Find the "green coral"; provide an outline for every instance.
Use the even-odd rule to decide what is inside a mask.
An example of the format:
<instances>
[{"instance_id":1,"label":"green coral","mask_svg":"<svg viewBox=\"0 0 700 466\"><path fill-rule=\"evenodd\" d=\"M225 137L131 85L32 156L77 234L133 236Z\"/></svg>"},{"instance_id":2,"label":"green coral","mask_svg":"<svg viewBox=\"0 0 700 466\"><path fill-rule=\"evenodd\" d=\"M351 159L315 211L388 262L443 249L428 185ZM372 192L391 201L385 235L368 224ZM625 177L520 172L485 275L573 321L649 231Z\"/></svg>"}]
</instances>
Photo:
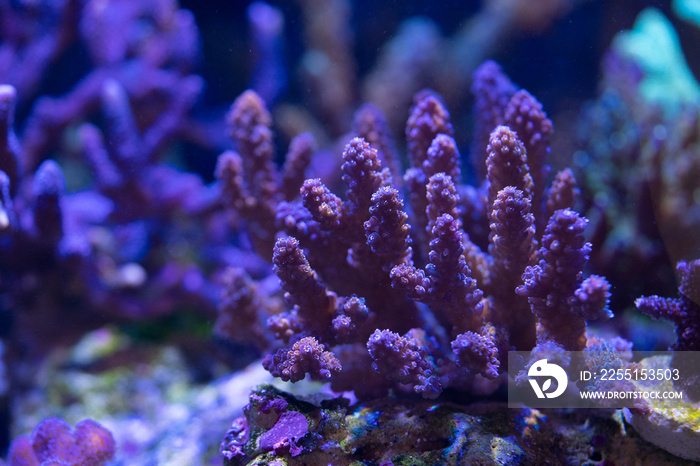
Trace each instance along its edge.
<instances>
[{"instance_id":1,"label":"green coral","mask_svg":"<svg viewBox=\"0 0 700 466\"><path fill-rule=\"evenodd\" d=\"M648 400L648 413L635 413L625 410L625 417L646 440L678 456L700 462L700 404L676 399L653 398ZM656 381L633 381L638 389L644 391L673 392L678 391L671 380L663 380L661 384L657 379ZM672 356L654 356L643 359L640 363L642 368L654 370L669 370Z\"/></svg>"},{"instance_id":2,"label":"green coral","mask_svg":"<svg viewBox=\"0 0 700 466\"><path fill-rule=\"evenodd\" d=\"M700 101L700 86L687 65L678 37L669 20L656 8L647 8L640 13L632 30L621 32L615 39L612 49L637 62L645 74L640 87L642 95L648 102L660 105L666 110L676 112L683 104Z\"/></svg>"},{"instance_id":3,"label":"green coral","mask_svg":"<svg viewBox=\"0 0 700 466\"><path fill-rule=\"evenodd\" d=\"M695 403L674 399L659 399L653 398L648 400L649 407L652 411L653 415L658 415L673 421L679 427L693 431L700 434L700 403ZM674 392L679 390L673 384L672 380L665 380L660 381L656 380L652 381L633 381L639 390L646 391ZM640 363L642 368L654 370L668 370L670 367L671 356L662 355L643 359Z\"/></svg>"}]
</instances>

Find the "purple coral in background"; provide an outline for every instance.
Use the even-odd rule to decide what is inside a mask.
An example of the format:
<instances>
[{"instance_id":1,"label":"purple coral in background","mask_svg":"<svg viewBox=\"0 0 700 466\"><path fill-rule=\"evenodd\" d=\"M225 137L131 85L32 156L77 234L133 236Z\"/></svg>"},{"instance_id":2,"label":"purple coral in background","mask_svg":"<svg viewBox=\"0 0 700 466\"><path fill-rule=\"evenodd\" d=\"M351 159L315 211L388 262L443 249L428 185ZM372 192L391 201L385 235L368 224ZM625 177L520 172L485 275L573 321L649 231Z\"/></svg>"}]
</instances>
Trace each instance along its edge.
<instances>
[{"instance_id":1,"label":"purple coral in background","mask_svg":"<svg viewBox=\"0 0 700 466\"><path fill-rule=\"evenodd\" d=\"M679 294L678 298L662 298L658 296L640 297L634 303L640 311L655 319L666 319L672 321L676 326L677 341L673 345L673 350L684 351L700 351L700 259L690 262L682 261L677 264L677 270L680 281L678 290Z\"/></svg>"},{"instance_id":2,"label":"purple coral in background","mask_svg":"<svg viewBox=\"0 0 700 466\"><path fill-rule=\"evenodd\" d=\"M285 89L287 82L283 56L284 18L283 13L278 9L261 1L257 1L250 4L247 9L247 14L255 49L255 68L252 74L251 86L263 99L268 105L272 105L280 96Z\"/></svg>"},{"instance_id":3,"label":"purple coral in background","mask_svg":"<svg viewBox=\"0 0 700 466\"><path fill-rule=\"evenodd\" d=\"M7 466L27 466L49 464L58 464L68 466L102 466L109 463L114 457L116 445L111 433L95 421L89 419L81 421L73 428L60 418L47 418L40 422L29 436L21 436L12 441L7 461Z\"/></svg>"},{"instance_id":4,"label":"purple coral in background","mask_svg":"<svg viewBox=\"0 0 700 466\"><path fill-rule=\"evenodd\" d=\"M607 277L616 291L611 302L616 309L627 307L626 320L633 319L637 312L630 306L629 297L644 294L669 295L675 291L674 270L676 262L696 257L698 249L697 236L693 232L698 224L692 197L696 168L697 152L695 132L697 105L689 102L682 112L659 112L656 104L647 101L640 89L646 75L639 64L613 49L607 51L599 66L601 76L596 100L584 104L573 135L578 142L572 168L579 181L581 209L591 221L590 228L593 247L591 258L591 268ZM615 329L626 338L633 339L637 345L661 349L670 345L670 338L658 339L656 332L649 334L630 331L629 326L620 324ZM650 274L648 264L655 264Z\"/></svg>"},{"instance_id":5,"label":"purple coral in background","mask_svg":"<svg viewBox=\"0 0 700 466\"><path fill-rule=\"evenodd\" d=\"M487 156L487 145L489 141L489 136L495 127L505 121L505 111L509 101L516 90L515 86L505 74L500 66L493 61L489 60L480 65L474 72L473 81L471 90L475 97L474 113L475 117L475 133L471 152L474 168L480 179L485 178L485 166L484 161Z\"/></svg>"},{"instance_id":6,"label":"purple coral in background","mask_svg":"<svg viewBox=\"0 0 700 466\"><path fill-rule=\"evenodd\" d=\"M20 167L20 149L18 140L14 129L15 107L16 107L17 95L16 89L10 85L4 84L0 86L0 151L0 169L7 175L13 194L16 190Z\"/></svg>"},{"instance_id":7,"label":"purple coral in background","mask_svg":"<svg viewBox=\"0 0 700 466\"><path fill-rule=\"evenodd\" d=\"M679 369L680 379L673 384L680 387L695 401L700 400L700 367L690 358L684 356L683 351L700 351L700 260L695 260L690 262L682 261L677 264L677 270L679 278L678 298L663 298L655 295L640 297L634 303L641 312L655 319L662 319L669 320L675 324L677 339L670 348L675 351L670 366Z\"/></svg>"},{"instance_id":8,"label":"purple coral in background","mask_svg":"<svg viewBox=\"0 0 700 466\"><path fill-rule=\"evenodd\" d=\"M216 289L203 274L197 260L175 260L161 255L153 244L169 244L179 227L166 226L167 220L186 213L207 223L212 217L212 202L208 189L197 176L179 171L157 160L163 149L163 140L172 136L175 123L180 121L187 107L170 109L142 134L137 129L129 99L118 81L109 78L102 83L106 130L104 134L92 125L82 125L78 131L78 144L93 175L80 190L68 192L63 168L55 160L44 160L36 170L14 170L5 191L4 206L10 228L4 230L0 256L3 266L2 292L18 310L10 340L29 358L40 357L53 345L72 341L84 332L113 318L140 320L169 313L186 303L215 312ZM13 166L31 167L25 145L16 152L11 125L7 126L3 149L8 170L13 171ZM199 78L192 78L181 90L181 97L189 101L199 92ZM60 310L79 317L80 326L66 321ZM70 286L56 287L58 276ZM12 89L6 86L6 97L13 98ZM7 113L5 120L9 125L13 116ZM26 280L35 273L37 279Z\"/></svg>"}]
</instances>

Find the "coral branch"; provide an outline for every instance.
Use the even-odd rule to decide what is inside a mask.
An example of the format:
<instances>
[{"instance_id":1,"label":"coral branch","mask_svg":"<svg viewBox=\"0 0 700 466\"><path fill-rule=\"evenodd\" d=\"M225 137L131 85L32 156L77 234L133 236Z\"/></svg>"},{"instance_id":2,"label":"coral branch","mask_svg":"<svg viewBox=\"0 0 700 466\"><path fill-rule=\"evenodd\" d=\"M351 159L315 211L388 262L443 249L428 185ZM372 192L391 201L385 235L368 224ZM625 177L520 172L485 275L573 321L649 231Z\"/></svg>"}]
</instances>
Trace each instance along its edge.
<instances>
[{"instance_id":1,"label":"coral branch","mask_svg":"<svg viewBox=\"0 0 700 466\"><path fill-rule=\"evenodd\" d=\"M533 204L538 210L542 200L542 196L545 186L544 180L548 173L548 169L545 163L551 150L550 145L550 139L553 132L552 123L535 97L525 90L518 90L510 99L504 113L504 121L507 126L516 133L526 149L527 159L534 185ZM570 206L563 206L559 208L565 208Z\"/></svg>"},{"instance_id":2,"label":"coral branch","mask_svg":"<svg viewBox=\"0 0 700 466\"><path fill-rule=\"evenodd\" d=\"M0 168L8 177L10 181L10 187L13 194L16 192L20 168L19 164L20 150L18 141L13 128L14 122L14 115L17 97L15 87L8 85L0 85Z\"/></svg>"},{"instance_id":3,"label":"coral branch","mask_svg":"<svg viewBox=\"0 0 700 466\"><path fill-rule=\"evenodd\" d=\"M690 262L682 261L677 264L677 269L680 278L679 297L674 299L655 296L637 298L635 304L640 311L655 319L666 319L675 323L677 339L673 346L674 351L700 351L700 259Z\"/></svg>"},{"instance_id":4,"label":"coral branch","mask_svg":"<svg viewBox=\"0 0 700 466\"><path fill-rule=\"evenodd\" d=\"M53 245L57 244L63 234L63 216L61 206L61 198L65 190L65 182L63 173L57 163L51 160L47 160L40 166L35 174L33 186L35 195L34 208L34 224L37 234L41 241Z\"/></svg>"},{"instance_id":5,"label":"coral branch","mask_svg":"<svg viewBox=\"0 0 700 466\"><path fill-rule=\"evenodd\" d=\"M442 390L440 381L436 374L436 368L430 361L425 347L420 344L420 338L413 332L403 336L388 330L377 330L370 336L367 346L373 361L372 368L377 372L396 382L404 384L410 384L415 392L420 393L426 398L436 398Z\"/></svg>"},{"instance_id":6,"label":"coral branch","mask_svg":"<svg viewBox=\"0 0 700 466\"><path fill-rule=\"evenodd\" d=\"M471 158L479 181L485 179L486 175L485 161L488 155L487 146L489 142L489 136L498 125L504 124L506 107L512 96L516 91L516 87L503 72L498 64L489 60L480 65L474 73L471 91L475 98L474 112L475 116L475 135L471 150Z\"/></svg>"},{"instance_id":7,"label":"coral branch","mask_svg":"<svg viewBox=\"0 0 700 466\"><path fill-rule=\"evenodd\" d=\"M569 350L582 350L586 343L586 317L610 317L609 313L599 306L607 306L607 299L594 299L588 303L592 308L583 308L575 303L590 300L585 294L585 286L594 286L594 291L592 297L607 296L607 283L601 282L599 277L586 282L578 298L576 292L582 284L582 270L587 262L591 249L590 243L585 242L583 232L588 221L569 209L556 211L549 222L543 238L543 244L538 253L540 259L537 265L527 267L523 275L523 284L517 290L518 294L527 297L533 312L539 321L538 340L551 340Z\"/></svg>"},{"instance_id":8,"label":"coral branch","mask_svg":"<svg viewBox=\"0 0 700 466\"><path fill-rule=\"evenodd\" d=\"M411 239L409 235L410 227L406 222L408 217L403 211L403 204L399 197L398 191L388 187L382 187L374 193L370 210L370 218L363 224L367 238L367 244L383 263L383 269L389 271L394 266L404 263L410 263L411 253Z\"/></svg>"},{"instance_id":9,"label":"coral branch","mask_svg":"<svg viewBox=\"0 0 700 466\"><path fill-rule=\"evenodd\" d=\"M296 136L290 143L288 152L285 159L282 176L282 190L284 198L289 202L299 195L299 191L305 179L305 172L309 165L313 154L316 150L316 145L313 136L309 133L303 133Z\"/></svg>"},{"instance_id":10,"label":"coral branch","mask_svg":"<svg viewBox=\"0 0 700 466\"><path fill-rule=\"evenodd\" d=\"M284 381L299 382L309 373L312 380L327 380L342 370L342 365L331 352L325 351L325 346L312 337L305 337L294 343L291 349L279 349L276 354L268 356L263 360L263 365L273 376L278 377Z\"/></svg>"},{"instance_id":11,"label":"coral branch","mask_svg":"<svg viewBox=\"0 0 700 466\"><path fill-rule=\"evenodd\" d=\"M321 333L327 328L336 304L336 299L334 294L328 291L308 262L296 239L292 237L278 239L275 245L273 255L274 270L282 283L282 287L285 292L287 300L294 305L298 315L303 320L305 324Z\"/></svg>"},{"instance_id":12,"label":"coral branch","mask_svg":"<svg viewBox=\"0 0 700 466\"><path fill-rule=\"evenodd\" d=\"M491 134L487 150L488 156L486 163L488 171L487 175L489 194L489 206L493 206L499 191L511 185L522 192L528 197L532 198L533 182L530 173L525 148L516 135L509 127L499 126Z\"/></svg>"},{"instance_id":13,"label":"coral branch","mask_svg":"<svg viewBox=\"0 0 700 466\"><path fill-rule=\"evenodd\" d=\"M534 346L535 328L534 317L525 298L516 294L515 290L521 283L521 277L526 267L532 264L535 258L535 218L531 210L531 199L522 192L511 185L498 192L491 214L491 242L489 252L493 258L493 264L490 271L490 290L492 297L492 306L490 310L494 324L506 330L513 345L519 349L529 349Z\"/></svg>"},{"instance_id":14,"label":"coral branch","mask_svg":"<svg viewBox=\"0 0 700 466\"><path fill-rule=\"evenodd\" d=\"M431 176L428 181L426 192L427 206L426 213L428 221L427 228L431 231L439 217L444 214L449 214L456 219L460 219L459 210L459 196L454 183L452 177L441 172Z\"/></svg>"},{"instance_id":15,"label":"coral branch","mask_svg":"<svg viewBox=\"0 0 700 466\"><path fill-rule=\"evenodd\" d=\"M357 136L362 138L369 144L377 150L379 158L383 166L388 167L391 171L394 185L401 186L402 182L401 173L401 161L392 135L386 119L379 109L373 104L364 104L357 111L353 123L353 129Z\"/></svg>"},{"instance_id":16,"label":"coral branch","mask_svg":"<svg viewBox=\"0 0 700 466\"><path fill-rule=\"evenodd\" d=\"M495 330L493 326L484 326L479 333L469 331L459 335L451 344L452 349L459 365L475 373L479 373L488 379L494 379L498 376L500 364L498 357L499 354L495 339Z\"/></svg>"},{"instance_id":17,"label":"coral branch","mask_svg":"<svg viewBox=\"0 0 700 466\"><path fill-rule=\"evenodd\" d=\"M433 141L438 134L453 135L454 130L450 120L449 113L436 94L428 91L416 95L413 107L406 126L406 137L409 159L412 167L420 168L428 157L428 150Z\"/></svg>"},{"instance_id":18,"label":"coral branch","mask_svg":"<svg viewBox=\"0 0 700 466\"><path fill-rule=\"evenodd\" d=\"M274 151L271 128L272 121L263 101L255 92L248 90L239 96L232 105L227 117L227 123L230 136L236 143L243 160L248 186L254 196L259 197L262 207L275 201L276 197L277 178L273 167ZM274 204L268 208L274 209Z\"/></svg>"},{"instance_id":19,"label":"coral branch","mask_svg":"<svg viewBox=\"0 0 700 466\"><path fill-rule=\"evenodd\" d=\"M317 221L324 230L333 231L337 230L341 225L341 200L336 196L322 183L320 179L307 179L303 184L301 190L301 194L303 205L311 214L315 221Z\"/></svg>"},{"instance_id":20,"label":"coral branch","mask_svg":"<svg viewBox=\"0 0 700 466\"><path fill-rule=\"evenodd\" d=\"M576 180L571 170L567 168L557 173L551 187L547 192L545 206L545 211L548 218L557 210L569 208L571 210L574 206L574 202L580 191L576 186Z\"/></svg>"}]
</instances>

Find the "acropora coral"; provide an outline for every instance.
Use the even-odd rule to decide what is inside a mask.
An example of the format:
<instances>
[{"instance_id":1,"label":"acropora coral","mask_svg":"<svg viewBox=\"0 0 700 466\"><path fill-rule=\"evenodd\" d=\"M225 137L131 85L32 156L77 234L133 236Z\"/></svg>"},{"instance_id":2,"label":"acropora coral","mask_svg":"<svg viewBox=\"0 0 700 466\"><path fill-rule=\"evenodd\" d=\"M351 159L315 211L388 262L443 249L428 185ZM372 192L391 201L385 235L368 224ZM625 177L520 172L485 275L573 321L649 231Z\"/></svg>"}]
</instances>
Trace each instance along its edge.
<instances>
[{"instance_id":1,"label":"acropora coral","mask_svg":"<svg viewBox=\"0 0 700 466\"><path fill-rule=\"evenodd\" d=\"M389 167L384 166L379 152L361 137L352 138L343 151L342 179L347 189L343 200L319 179L307 179L300 188L301 201L281 202L277 208L277 226L291 236L277 239L271 259L291 310L267 316L268 331L287 344L262 362L273 375L296 382L309 373L312 379L329 380L334 390L349 390L348 380L373 379L366 396L382 394L382 388L408 389L434 399L447 387L468 389L482 377L495 380L507 367L507 352L512 349L530 350L536 345L553 343L568 351L586 348L586 321L611 318L608 306L610 286L602 276L582 276L591 248L583 236L586 220L571 209L576 190L571 171L561 171L550 190L543 186L547 170L546 158L552 125L534 97L524 91L514 92L499 114L489 109L476 115L482 126L495 125L485 149L486 180L478 187L462 185L461 162L447 108L436 93L426 90L417 95L405 129L410 165L404 176L408 213ZM272 175L268 156L239 142L246 156L226 152L219 158L219 180L226 186L234 186L240 179L259 180L261 188ZM264 147L271 122L265 117L228 118L231 135L264 135L256 147ZM481 68L475 74L477 97L508 81L496 63L488 62L482 66L491 76L487 81ZM473 218L486 219L490 229L486 251L470 240ZM230 115L237 115L246 101L262 102L250 90L234 102ZM268 162L237 164L242 171L221 169L245 158L266 158ZM230 320L235 309L225 308L221 319ZM267 208L260 206L252 216L254 221ZM371 134L388 134L388 130L379 126ZM383 120L376 118L369 122L381 126ZM253 115L268 115L258 107ZM542 216L551 216L547 222L536 220ZM537 230L537 224L546 225L544 232ZM225 192L241 192L241 188L231 188ZM237 287L226 294L238 295ZM520 133L505 125L510 122ZM233 136L247 141L250 136Z\"/></svg>"}]
</instances>

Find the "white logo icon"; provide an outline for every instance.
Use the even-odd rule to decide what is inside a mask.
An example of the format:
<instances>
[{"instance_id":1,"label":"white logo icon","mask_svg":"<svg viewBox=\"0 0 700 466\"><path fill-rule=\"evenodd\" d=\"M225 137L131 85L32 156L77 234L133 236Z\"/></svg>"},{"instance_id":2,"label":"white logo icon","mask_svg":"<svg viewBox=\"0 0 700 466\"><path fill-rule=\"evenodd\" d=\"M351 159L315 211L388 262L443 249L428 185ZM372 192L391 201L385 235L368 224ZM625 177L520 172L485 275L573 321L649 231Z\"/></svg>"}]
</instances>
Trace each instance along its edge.
<instances>
[{"instance_id":1,"label":"white logo icon","mask_svg":"<svg viewBox=\"0 0 700 466\"><path fill-rule=\"evenodd\" d=\"M568 382L568 378L566 373L559 365L552 363L548 363L546 359L541 359L534 363L530 368L528 372L529 377L549 377L544 383L541 389L538 382L530 378L529 381L538 398L555 398L561 395L566 389ZM546 393L552 384L552 377L557 381L557 389L550 393Z\"/></svg>"}]
</instances>

